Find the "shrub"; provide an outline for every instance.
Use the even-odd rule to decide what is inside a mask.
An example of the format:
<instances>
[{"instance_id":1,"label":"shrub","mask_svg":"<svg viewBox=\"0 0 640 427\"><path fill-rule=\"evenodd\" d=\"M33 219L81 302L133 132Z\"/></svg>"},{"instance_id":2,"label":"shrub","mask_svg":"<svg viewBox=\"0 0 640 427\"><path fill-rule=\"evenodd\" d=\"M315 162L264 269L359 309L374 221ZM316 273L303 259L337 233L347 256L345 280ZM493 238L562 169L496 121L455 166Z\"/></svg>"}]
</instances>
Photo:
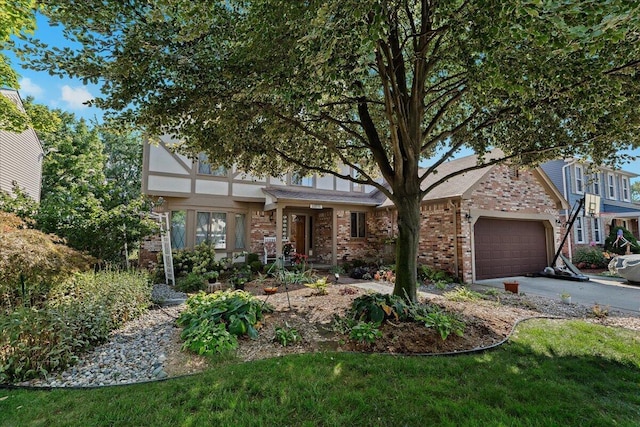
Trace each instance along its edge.
<instances>
[{"instance_id":1,"label":"shrub","mask_svg":"<svg viewBox=\"0 0 640 427\"><path fill-rule=\"evenodd\" d=\"M186 303L188 308L180 315L177 321L178 325L184 328L181 337L184 341L183 349L188 349L202 355L210 356L228 350L236 349L237 343L237 336L247 335L251 338L257 338L258 333L255 326L263 318L263 301L244 291L237 291L226 290L210 294L200 293L189 298Z\"/></svg>"},{"instance_id":2,"label":"shrub","mask_svg":"<svg viewBox=\"0 0 640 427\"><path fill-rule=\"evenodd\" d=\"M64 245L62 240L53 235L48 235L38 231L30 229L14 228L14 224L20 224L13 216L3 215L2 220L3 233L0 233L0 309L8 313L18 306L41 307L49 291L54 284L63 282L72 276L76 272L88 270L95 259L70 248Z\"/></svg>"},{"instance_id":3,"label":"shrub","mask_svg":"<svg viewBox=\"0 0 640 427\"><path fill-rule=\"evenodd\" d=\"M228 266L228 260L225 258L218 260L216 258L216 252L214 247L206 242L204 242L191 249L172 250L174 273L175 277L184 276L190 273L203 274L214 271L220 272ZM164 281L164 267L161 254L158 255L158 262L154 274L154 279L161 282Z\"/></svg>"},{"instance_id":4,"label":"shrub","mask_svg":"<svg viewBox=\"0 0 640 427\"><path fill-rule=\"evenodd\" d=\"M417 275L419 280L423 282L428 282L432 283L436 286L449 284L455 281L451 275L447 272L440 270L435 269L427 265L422 265L418 267Z\"/></svg>"},{"instance_id":5,"label":"shrub","mask_svg":"<svg viewBox=\"0 0 640 427\"><path fill-rule=\"evenodd\" d=\"M372 293L357 297L352 303L349 314L352 318L366 322L375 322L379 324L387 319L402 320L406 320L409 314L409 307L405 301L400 297L388 294Z\"/></svg>"},{"instance_id":6,"label":"shrub","mask_svg":"<svg viewBox=\"0 0 640 427\"><path fill-rule=\"evenodd\" d=\"M591 266L595 266L595 268L605 268L609 261L604 254L599 248L595 247L579 247L575 252L572 259L572 263L579 266L579 268L591 268ZM584 266L580 267L579 264L584 263Z\"/></svg>"},{"instance_id":7,"label":"shrub","mask_svg":"<svg viewBox=\"0 0 640 427\"><path fill-rule=\"evenodd\" d=\"M443 293L443 296L447 299L451 301L476 301L482 299L482 295L480 293L473 291L466 287L462 286L456 286L454 290L447 292Z\"/></svg>"},{"instance_id":8,"label":"shrub","mask_svg":"<svg viewBox=\"0 0 640 427\"><path fill-rule=\"evenodd\" d=\"M87 273L79 274L71 280L53 288L43 306L39 308L20 307L10 313L0 317L0 382L9 381L20 381L48 374L53 371L63 369L77 360L77 355L94 345L106 340L110 332L127 321L145 312L150 302L150 286L147 277L143 273L131 272L104 271L97 273Z\"/></svg>"},{"instance_id":9,"label":"shrub","mask_svg":"<svg viewBox=\"0 0 640 427\"><path fill-rule=\"evenodd\" d=\"M176 279L176 290L187 293L191 293L200 291L206 289L206 280L204 276L200 274L191 272L184 276Z\"/></svg>"},{"instance_id":10,"label":"shrub","mask_svg":"<svg viewBox=\"0 0 640 427\"><path fill-rule=\"evenodd\" d=\"M622 227L612 227L609 235L605 241L605 250L621 255L626 253L626 246L622 246L620 243L616 244L618 230L622 230L623 236L627 241L631 243L630 249L632 253L636 254L640 253L640 246L636 239L630 231Z\"/></svg>"}]
</instances>

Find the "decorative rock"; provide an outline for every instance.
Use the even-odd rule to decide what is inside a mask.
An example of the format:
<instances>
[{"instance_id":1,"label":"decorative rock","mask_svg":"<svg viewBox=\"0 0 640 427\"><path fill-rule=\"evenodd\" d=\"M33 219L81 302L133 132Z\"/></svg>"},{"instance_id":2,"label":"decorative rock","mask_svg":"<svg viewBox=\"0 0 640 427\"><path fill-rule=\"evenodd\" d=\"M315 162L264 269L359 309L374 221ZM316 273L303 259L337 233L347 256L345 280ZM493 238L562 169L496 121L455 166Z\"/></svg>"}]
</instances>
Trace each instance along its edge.
<instances>
[{"instance_id":1,"label":"decorative rock","mask_svg":"<svg viewBox=\"0 0 640 427\"><path fill-rule=\"evenodd\" d=\"M95 386L123 384L167 378L168 374L164 370L163 364L166 360L166 345L171 342L176 327L175 321L185 306L175 306L151 310L140 317L129 322L120 329L111 333L110 341L80 356L78 363L63 372L44 379L36 379L18 384L24 386L48 387ZM158 295L176 296L166 284L161 287L169 288L156 292L157 284L153 294Z\"/></svg>"}]
</instances>

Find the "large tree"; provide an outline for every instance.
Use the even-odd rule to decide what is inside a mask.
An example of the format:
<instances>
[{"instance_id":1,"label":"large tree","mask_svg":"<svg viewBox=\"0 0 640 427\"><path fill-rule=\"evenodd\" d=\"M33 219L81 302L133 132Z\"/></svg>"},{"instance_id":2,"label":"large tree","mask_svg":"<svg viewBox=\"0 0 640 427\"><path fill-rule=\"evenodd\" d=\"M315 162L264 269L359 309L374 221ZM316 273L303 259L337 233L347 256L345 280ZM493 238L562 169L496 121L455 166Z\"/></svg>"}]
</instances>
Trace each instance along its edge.
<instances>
[{"instance_id":1,"label":"large tree","mask_svg":"<svg viewBox=\"0 0 640 427\"><path fill-rule=\"evenodd\" d=\"M217 2L166 0L140 2L49 0L47 14L65 26L67 34L81 42L83 49L50 50L35 42L29 52L42 58L33 67L105 82L99 105L113 110L149 134L173 133L183 138L185 150L208 152L210 159L259 172L274 173L290 168L303 172L326 173L378 188L395 203L398 212L397 277L394 293L416 299L416 263L420 222L420 201L435 186L450 177L440 176L437 184L424 188L425 177L437 173L438 166L466 147L481 155L477 167L502 161L533 164L549 158L580 155L597 163L615 158L619 149L638 144L640 33L638 2L633 0L516 0L309 0L230 0ZM338 164L352 165L359 173L355 176L340 175ZM505 154L494 160L482 156L495 146Z\"/></svg>"}]
</instances>

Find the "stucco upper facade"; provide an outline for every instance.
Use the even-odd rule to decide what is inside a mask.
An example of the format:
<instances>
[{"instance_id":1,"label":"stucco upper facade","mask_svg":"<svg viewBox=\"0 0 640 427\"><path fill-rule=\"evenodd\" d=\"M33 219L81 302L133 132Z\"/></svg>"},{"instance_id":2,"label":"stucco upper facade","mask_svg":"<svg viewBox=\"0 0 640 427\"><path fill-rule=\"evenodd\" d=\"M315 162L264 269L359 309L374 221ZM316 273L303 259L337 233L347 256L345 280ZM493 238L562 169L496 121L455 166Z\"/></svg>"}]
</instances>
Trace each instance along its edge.
<instances>
[{"instance_id":1,"label":"stucco upper facade","mask_svg":"<svg viewBox=\"0 0 640 427\"><path fill-rule=\"evenodd\" d=\"M35 132L31 127L21 133L0 130L0 190L11 194L14 182L32 198L36 201L40 200L43 152L41 144ZM24 111L21 99L17 91L5 89L0 89L0 94L8 98Z\"/></svg>"}]
</instances>

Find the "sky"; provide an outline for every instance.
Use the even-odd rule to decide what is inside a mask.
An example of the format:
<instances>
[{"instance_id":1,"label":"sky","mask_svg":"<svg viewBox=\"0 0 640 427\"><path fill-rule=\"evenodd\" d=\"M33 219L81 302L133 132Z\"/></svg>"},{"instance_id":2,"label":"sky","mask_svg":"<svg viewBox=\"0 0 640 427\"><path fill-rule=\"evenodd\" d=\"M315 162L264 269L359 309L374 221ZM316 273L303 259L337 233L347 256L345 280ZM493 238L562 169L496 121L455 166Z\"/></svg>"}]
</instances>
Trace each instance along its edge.
<instances>
[{"instance_id":1,"label":"sky","mask_svg":"<svg viewBox=\"0 0 640 427\"><path fill-rule=\"evenodd\" d=\"M13 66L21 76L19 80L20 86L19 93L23 99L32 95L36 103L74 113L78 117L82 117L89 121L96 121L101 122L103 114L101 110L95 107L89 107L83 104L85 102L100 94L99 85L84 85L80 79L61 78L56 76L52 76L45 72L34 71L22 68L17 58L10 52L5 52L11 60ZM47 19L41 15L38 15L35 36L51 45L61 47L71 45L64 39L61 28L50 26ZM626 153L639 157L635 161L625 164L621 169L640 175L640 147L639 149L626 151ZM640 182L640 177L631 179L632 182ZM470 151L465 151L462 155L469 155Z\"/></svg>"},{"instance_id":2,"label":"sky","mask_svg":"<svg viewBox=\"0 0 640 427\"><path fill-rule=\"evenodd\" d=\"M52 108L58 108L72 113L89 121L96 121L101 122L103 114L101 110L95 107L88 107L82 103L92 99L100 93L99 87L95 85L84 85L80 79L61 78L57 76L51 76L47 72L30 70L22 67L17 57L11 51L6 51L6 55L10 58L12 67L20 74L19 82L20 86L19 92L22 99L32 96L37 104L42 104ZM50 26L47 19L41 15L38 15L35 37L55 46L62 47L71 45L63 37L61 28Z\"/></svg>"}]
</instances>

